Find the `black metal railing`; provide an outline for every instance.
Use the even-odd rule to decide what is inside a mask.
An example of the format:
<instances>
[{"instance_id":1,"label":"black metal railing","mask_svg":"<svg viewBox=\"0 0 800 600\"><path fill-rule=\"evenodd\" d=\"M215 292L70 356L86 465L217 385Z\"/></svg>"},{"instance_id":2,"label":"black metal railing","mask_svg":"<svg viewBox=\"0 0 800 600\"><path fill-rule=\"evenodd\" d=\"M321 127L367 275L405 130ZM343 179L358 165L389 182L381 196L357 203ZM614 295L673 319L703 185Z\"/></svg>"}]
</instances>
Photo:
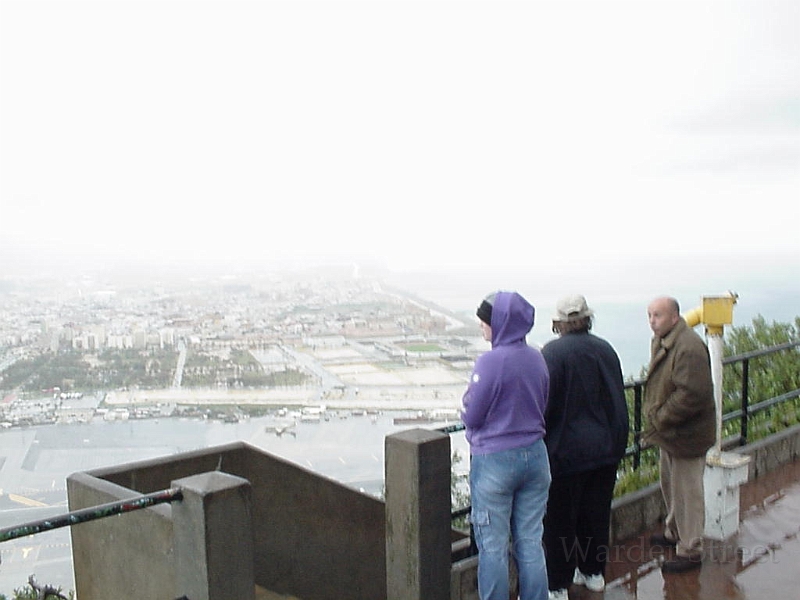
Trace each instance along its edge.
<instances>
[{"instance_id":1,"label":"black metal railing","mask_svg":"<svg viewBox=\"0 0 800 600\"><path fill-rule=\"evenodd\" d=\"M750 361L755 359L800 347L800 342L790 342L730 357L723 359L723 365L742 363L742 376L740 392L740 408L723 414L723 424L736 419L740 420L740 433L738 437L738 445L743 446L748 443L749 427L749 418L753 415L793 399L800 397L800 389L791 390L777 396L760 401L755 404L750 405Z\"/></svg>"},{"instance_id":2,"label":"black metal railing","mask_svg":"<svg viewBox=\"0 0 800 600\"><path fill-rule=\"evenodd\" d=\"M740 403L739 408L725 411L722 416L722 425L739 419L739 433L722 441L724 447L743 446L749 442L751 418L756 415L773 407L800 397L800 388L788 391L773 397L761 400L754 404L750 404L751 396L750 361L800 347L800 342L789 342L750 352L723 358L722 362L724 373L729 374L736 369L731 368L740 363L742 367L739 391ZM636 379L625 384L626 391L631 389L633 394L632 411L632 445L627 448L626 458L631 458L634 471L640 467L642 452L648 449L642 445L641 437L643 428L642 417L642 405L646 379Z\"/></svg>"},{"instance_id":3,"label":"black metal railing","mask_svg":"<svg viewBox=\"0 0 800 600\"><path fill-rule=\"evenodd\" d=\"M6 541L59 528L78 524L119 514L131 512L160 504L183 500L181 489L170 488L130 499L113 502L74 511L63 515L31 522L8 528L0 529L0 542Z\"/></svg>"}]
</instances>

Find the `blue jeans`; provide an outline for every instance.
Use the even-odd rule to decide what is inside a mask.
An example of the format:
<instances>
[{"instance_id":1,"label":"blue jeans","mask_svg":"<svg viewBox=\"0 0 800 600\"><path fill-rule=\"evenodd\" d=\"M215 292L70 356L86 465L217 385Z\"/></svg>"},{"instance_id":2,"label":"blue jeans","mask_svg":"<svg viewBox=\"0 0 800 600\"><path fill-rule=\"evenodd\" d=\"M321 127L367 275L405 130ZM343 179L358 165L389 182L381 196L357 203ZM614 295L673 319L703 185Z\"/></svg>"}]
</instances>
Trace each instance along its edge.
<instances>
[{"instance_id":1,"label":"blue jeans","mask_svg":"<svg viewBox=\"0 0 800 600\"><path fill-rule=\"evenodd\" d=\"M478 549L478 591L481 600L509 600L509 553L513 541L513 555L518 571L520 600L547 600L548 586L544 551L542 543L543 523L551 478L547 453L544 441L540 440L526 447L471 457L470 479L471 497L471 520Z\"/></svg>"}]
</instances>

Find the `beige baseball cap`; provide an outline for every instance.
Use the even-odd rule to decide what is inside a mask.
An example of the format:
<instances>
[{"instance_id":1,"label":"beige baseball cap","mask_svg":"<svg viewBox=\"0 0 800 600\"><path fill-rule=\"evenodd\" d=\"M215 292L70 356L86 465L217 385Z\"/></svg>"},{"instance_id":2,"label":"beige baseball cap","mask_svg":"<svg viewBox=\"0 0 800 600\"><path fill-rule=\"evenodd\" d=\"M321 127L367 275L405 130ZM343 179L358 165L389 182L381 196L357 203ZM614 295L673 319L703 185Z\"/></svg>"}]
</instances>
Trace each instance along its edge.
<instances>
[{"instance_id":1,"label":"beige baseball cap","mask_svg":"<svg viewBox=\"0 0 800 600\"><path fill-rule=\"evenodd\" d=\"M556 305L556 314L551 318L555 322L564 322L571 321L593 316L594 312L588 307L585 297L582 295L571 295L559 299Z\"/></svg>"}]
</instances>

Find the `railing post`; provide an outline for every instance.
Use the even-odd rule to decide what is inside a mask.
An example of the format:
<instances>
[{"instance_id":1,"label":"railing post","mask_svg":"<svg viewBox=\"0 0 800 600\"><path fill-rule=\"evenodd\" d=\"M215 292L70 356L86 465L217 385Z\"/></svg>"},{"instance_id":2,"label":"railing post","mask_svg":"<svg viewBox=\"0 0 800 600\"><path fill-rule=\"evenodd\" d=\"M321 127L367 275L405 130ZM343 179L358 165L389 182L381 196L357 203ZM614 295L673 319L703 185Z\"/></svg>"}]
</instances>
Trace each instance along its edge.
<instances>
[{"instance_id":1,"label":"railing post","mask_svg":"<svg viewBox=\"0 0 800 600\"><path fill-rule=\"evenodd\" d=\"M641 457L641 445L642 423L642 383L637 383L634 387L634 451L633 469L636 470L640 467Z\"/></svg>"},{"instance_id":2,"label":"railing post","mask_svg":"<svg viewBox=\"0 0 800 600\"><path fill-rule=\"evenodd\" d=\"M224 600L230 598L253 600L255 596L251 493L251 483L243 478L220 472L209 472L176 480L171 483L183 491L183 501L173 506L174 552L176 575L176 596L197 600Z\"/></svg>"},{"instance_id":3,"label":"railing post","mask_svg":"<svg viewBox=\"0 0 800 600\"><path fill-rule=\"evenodd\" d=\"M749 406L749 359L744 359L742 363L742 377L741 400L741 409L742 413L741 417L740 436L739 446L746 446L748 434Z\"/></svg>"},{"instance_id":4,"label":"railing post","mask_svg":"<svg viewBox=\"0 0 800 600\"><path fill-rule=\"evenodd\" d=\"M451 547L451 508L450 503L451 466L450 439L448 435L437 431L414 429L387 436L385 440L386 532L386 552L387 600L450 600Z\"/></svg>"}]
</instances>

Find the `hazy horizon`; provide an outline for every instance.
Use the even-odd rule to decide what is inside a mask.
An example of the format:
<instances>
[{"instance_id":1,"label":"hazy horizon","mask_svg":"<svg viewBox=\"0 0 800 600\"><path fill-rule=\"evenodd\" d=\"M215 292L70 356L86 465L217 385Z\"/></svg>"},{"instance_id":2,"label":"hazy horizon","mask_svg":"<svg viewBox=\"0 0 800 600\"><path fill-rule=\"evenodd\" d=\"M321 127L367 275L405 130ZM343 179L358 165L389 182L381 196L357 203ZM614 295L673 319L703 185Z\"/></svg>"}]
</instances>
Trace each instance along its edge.
<instances>
[{"instance_id":1,"label":"hazy horizon","mask_svg":"<svg viewBox=\"0 0 800 600\"><path fill-rule=\"evenodd\" d=\"M41 265L12 278L0 268L0 294L31 282L47 286L51 281L75 289L171 288L185 285L208 286L210 290L233 283L248 284L293 280L323 285L330 279L374 278L402 289L469 319L474 319L474 310L487 293L500 289L520 291L537 309L535 326L528 338L530 343L541 345L554 337L550 329L550 321L557 298L572 293L582 293L596 313L594 333L608 339L621 355L624 375L636 377L648 361L650 330L645 316L646 306L652 298L665 294L676 296L684 313L700 304L703 296L713 296L733 292L737 294L733 326L749 326L758 314L768 321L793 323L800 314L800 280L792 266L757 268L752 264L743 265L737 260L706 262L673 260L656 263L630 258L624 263L587 260L573 265L532 264L530 268L493 268L482 265L469 268L447 268L434 266L411 270L392 270L376 262L328 264L299 261L264 266L229 263L183 263L135 261L90 265L79 268Z\"/></svg>"}]
</instances>

